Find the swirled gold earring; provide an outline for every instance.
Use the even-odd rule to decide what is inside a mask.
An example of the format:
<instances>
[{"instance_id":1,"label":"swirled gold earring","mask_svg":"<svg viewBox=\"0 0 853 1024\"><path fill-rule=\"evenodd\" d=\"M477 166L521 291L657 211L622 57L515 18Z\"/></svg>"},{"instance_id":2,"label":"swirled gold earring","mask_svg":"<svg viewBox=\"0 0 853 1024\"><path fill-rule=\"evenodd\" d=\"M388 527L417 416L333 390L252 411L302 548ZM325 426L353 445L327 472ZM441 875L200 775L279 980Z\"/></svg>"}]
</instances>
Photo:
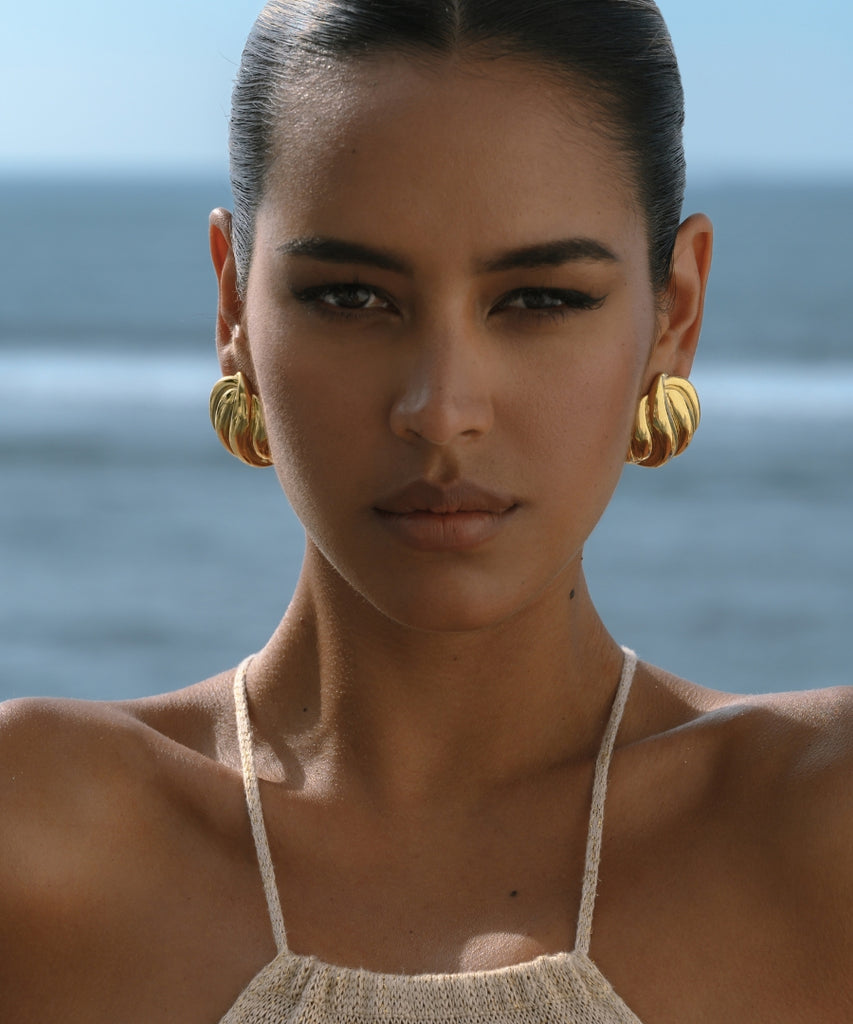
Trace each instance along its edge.
<instances>
[{"instance_id":1,"label":"swirled gold earring","mask_svg":"<svg viewBox=\"0 0 853 1024\"><path fill-rule=\"evenodd\" d=\"M654 379L648 394L640 400L626 462L649 467L659 467L684 451L689 444L700 421L700 406L696 390L687 379L661 374Z\"/></svg>"},{"instance_id":2,"label":"swirled gold earring","mask_svg":"<svg viewBox=\"0 0 853 1024\"><path fill-rule=\"evenodd\" d=\"M258 396L251 393L245 377L241 371L234 375L221 378L213 387L210 398L210 415L212 424L221 442L228 451L249 465L257 467L265 467L272 464L262 409Z\"/></svg>"}]
</instances>

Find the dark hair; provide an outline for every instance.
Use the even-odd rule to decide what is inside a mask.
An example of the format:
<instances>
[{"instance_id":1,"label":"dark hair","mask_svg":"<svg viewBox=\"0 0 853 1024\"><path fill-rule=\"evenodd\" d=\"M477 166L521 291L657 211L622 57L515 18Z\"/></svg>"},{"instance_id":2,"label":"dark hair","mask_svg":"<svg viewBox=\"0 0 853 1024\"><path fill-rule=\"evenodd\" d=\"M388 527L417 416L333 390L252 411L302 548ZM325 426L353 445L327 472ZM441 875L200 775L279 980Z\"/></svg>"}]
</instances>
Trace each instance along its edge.
<instances>
[{"instance_id":1,"label":"dark hair","mask_svg":"<svg viewBox=\"0 0 853 1024\"><path fill-rule=\"evenodd\" d=\"M529 58L549 70L592 86L586 93L603 117L602 127L629 158L638 202L646 217L652 285L661 293L669 282L675 237L680 222L685 183L685 164L682 139L684 113L681 79L668 30L654 0L271 0L260 14L247 40L233 93L230 127L230 168L234 201L233 240L240 290L245 288L252 251L256 212L263 195L276 126L281 123L281 90L296 81L307 65L363 58L398 51L445 56L466 49L483 54Z\"/></svg>"}]
</instances>

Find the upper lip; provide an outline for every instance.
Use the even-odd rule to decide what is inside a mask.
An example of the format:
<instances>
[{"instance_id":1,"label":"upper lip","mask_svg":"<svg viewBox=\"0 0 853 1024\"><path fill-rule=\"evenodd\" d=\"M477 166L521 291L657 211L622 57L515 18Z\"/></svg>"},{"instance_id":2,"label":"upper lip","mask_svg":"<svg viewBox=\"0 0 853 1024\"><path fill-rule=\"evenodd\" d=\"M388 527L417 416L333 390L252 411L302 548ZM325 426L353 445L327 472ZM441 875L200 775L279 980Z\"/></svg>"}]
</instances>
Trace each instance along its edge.
<instances>
[{"instance_id":1,"label":"upper lip","mask_svg":"<svg viewBox=\"0 0 853 1024\"><path fill-rule=\"evenodd\" d=\"M400 515L422 512L445 515L463 512L477 512L497 514L505 512L517 504L511 496L488 490L472 482L462 480L447 486L442 486L423 480L418 480L387 496L376 503L375 508L380 511Z\"/></svg>"}]
</instances>

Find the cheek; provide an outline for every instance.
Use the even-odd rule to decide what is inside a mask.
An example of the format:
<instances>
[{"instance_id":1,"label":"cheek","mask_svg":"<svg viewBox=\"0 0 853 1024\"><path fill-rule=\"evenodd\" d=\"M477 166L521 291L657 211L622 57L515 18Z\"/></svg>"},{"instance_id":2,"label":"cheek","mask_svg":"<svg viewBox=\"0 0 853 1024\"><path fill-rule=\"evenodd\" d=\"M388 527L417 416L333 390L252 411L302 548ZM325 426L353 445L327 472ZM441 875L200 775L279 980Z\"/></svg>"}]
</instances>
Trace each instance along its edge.
<instances>
[{"instance_id":1,"label":"cheek","mask_svg":"<svg viewBox=\"0 0 853 1024\"><path fill-rule=\"evenodd\" d=\"M599 336L581 358L571 358L539 368L517 409L527 410L519 422L526 424L527 442L549 450L554 465L589 469L618 460L627 450L637 397L650 346L651 326L630 323L621 330L613 330L609 338Z\"/></svg>"},{"instance_id":2,"label":"cheek","mask_svg":"<svg viewBox=\"0 0 853 1024\"><path fill-rule=\"evenodd\" d=\"M649 348L651 325L633 325L629 330L612 334L603 358L586 358L563 365L561 373L543 372L524 402L529 413L519 419L517 429L524 437L524 462L531 494L537 496L539 509L548 522L541 535L550 537L553 550L563 550L567 558L574 556L594 529L613 495L624 468L640 384Z\"/></svg>"},{"instance_id":3,"label":"cheek","mask_svg":"<svg viewBox=\"0 0 853 1024\"><path fill-rule=\"evenodd\" d=\"M323 338L305 337L282 308L283 304L270 283L261 280L254 293L250 290L247 306L251 311L247 321L247 335L253 366L263 405L270 444L277 464L295 460L300 464L309 456L311 447L322 437L329 443L332 457L336 449L335 441L344 438L344 416L353 409L358 393L345 371L333 358L323 357Z\"/></svg>"},{"instance_id":4,"label":"cheek","mask_svg":"<svg viewBox=\"0 0 853 1024\"><path fill-rule=\"evenodd\" d=\"M303 522L315 507L330 508L343 499L349 487L358 484L365 467L358 454L360 446L370 437L375 447L377 416L382 404L370 379L360 379L351 369L332 360L320 360L289 351L282 345L274 360L255 359L258 379L264 382L262 396L270 445L277 473L287 497Z\"/></svg>"}]
</instances>

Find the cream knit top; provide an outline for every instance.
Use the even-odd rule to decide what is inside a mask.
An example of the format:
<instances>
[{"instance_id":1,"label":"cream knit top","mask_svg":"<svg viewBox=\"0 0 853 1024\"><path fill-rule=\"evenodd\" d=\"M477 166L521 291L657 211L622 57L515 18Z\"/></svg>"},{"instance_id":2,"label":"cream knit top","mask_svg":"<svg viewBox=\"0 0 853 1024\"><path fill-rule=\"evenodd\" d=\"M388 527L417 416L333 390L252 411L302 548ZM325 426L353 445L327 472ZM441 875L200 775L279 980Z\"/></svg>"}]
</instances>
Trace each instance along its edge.
<instances>
[{"instance_id":1,"label":"cream knit top","mask_svg":"<svg viewBox=\"0 0 853 1024\"><path fill-rule=\"evenodd\" d=\"M278 953L250 982L219 1024L443 1024L641 1024L588 956L597 883L608 772L616 737L636 666L636 655L625 648L621 677L595 767L580 911L573 951L544 955L532 961L493 970L447 974L395 975L331 965L311 956L294 954L289 950L260 801L246 693L246 661L237 669L234 691L244 785L261 874Z\"/></svg>"}]
</instances>

